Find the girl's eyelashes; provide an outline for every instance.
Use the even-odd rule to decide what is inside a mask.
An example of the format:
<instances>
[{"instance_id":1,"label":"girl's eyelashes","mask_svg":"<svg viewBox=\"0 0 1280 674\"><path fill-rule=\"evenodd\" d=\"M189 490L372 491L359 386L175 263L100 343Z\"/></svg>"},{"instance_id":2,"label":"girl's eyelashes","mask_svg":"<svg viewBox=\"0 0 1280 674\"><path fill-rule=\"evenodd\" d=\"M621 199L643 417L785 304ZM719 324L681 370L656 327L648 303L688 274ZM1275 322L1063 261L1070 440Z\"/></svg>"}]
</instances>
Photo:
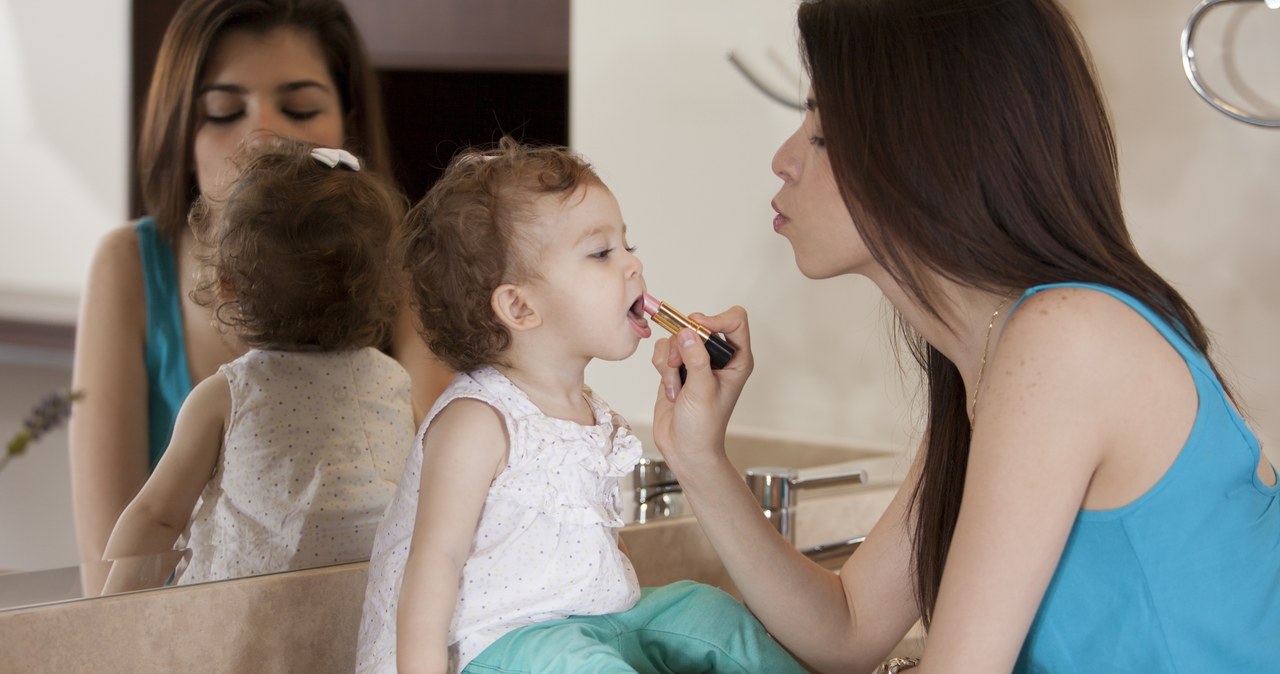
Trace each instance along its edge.
<instances>
[{"instance_id":1,"label":"girl's eyelashes","mask_svg":"<svg viewBox=\"0 0 1280 674\"><path fill-rule=\"evenodd\" d=\"M589 257L596 259L603 260L607 259L616 248L611 247L604 249L589 254ZM627 252L633 254L637 251L639 246L629 245L622 248Z\"/></svg>"},{"instance_id":2,"label":"girl's eyelashes","mask_svg":"<svg viewBox=\"0 0 1280 674\"><path fill-rule=\"evenodd\" d=\"M809 140L810 144L818 148L825 148L825 138L821 136L815 135L810 135Z\"/></svg>"}]
</instances>

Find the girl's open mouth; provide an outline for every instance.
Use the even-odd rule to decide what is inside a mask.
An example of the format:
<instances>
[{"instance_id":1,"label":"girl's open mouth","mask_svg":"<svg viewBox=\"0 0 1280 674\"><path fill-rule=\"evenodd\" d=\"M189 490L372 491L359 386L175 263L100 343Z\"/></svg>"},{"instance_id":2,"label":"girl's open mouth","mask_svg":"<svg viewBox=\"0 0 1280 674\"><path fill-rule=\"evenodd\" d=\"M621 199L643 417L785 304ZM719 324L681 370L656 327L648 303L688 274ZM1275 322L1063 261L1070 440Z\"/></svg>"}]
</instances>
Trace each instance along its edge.
<instances>
[{"instance_id":1,"label":"girl's open mouth","mask_svg":"<svg viewBox=\"0 0 1280 674\"><path fill-rule=\"evenodd\" d=\"M648 338L651 334L651 330L643 310L643 294L632 303L627 313L628 319L634 331L642 338Z\"/></svg>"}]
</instances>

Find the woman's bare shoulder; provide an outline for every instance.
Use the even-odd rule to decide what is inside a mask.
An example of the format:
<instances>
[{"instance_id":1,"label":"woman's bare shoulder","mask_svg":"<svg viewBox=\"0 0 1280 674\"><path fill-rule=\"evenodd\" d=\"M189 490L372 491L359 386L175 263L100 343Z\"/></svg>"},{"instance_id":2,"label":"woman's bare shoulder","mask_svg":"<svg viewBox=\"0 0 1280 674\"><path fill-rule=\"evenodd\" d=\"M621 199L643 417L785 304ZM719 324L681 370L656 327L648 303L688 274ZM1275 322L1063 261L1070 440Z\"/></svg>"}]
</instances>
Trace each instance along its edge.
<instances>
[{"instance_id":1,"label":"woman's bare shoulder","mask_svg":"<svg viewBox=\"0 0 1280 674\"><path fill-rule=\"evenodd\" d=\"M99 240L93 256L93 267L95 271L99 270L115 273L120 273L132 270L138 271L140 281L141 255L139 247L139 236L134 223L130 222L114 228L105 233Z\"/></svg>"},{"instance_id":2,"label":"woman's bare shoulder","mask_svg":"<svg viewBox=\"0 0 1280 674\"><path fill-rule=\"evenodd\" d=\"M145 320L145 295L139 237L132 222L109 230L99 241L91 262L82 309L82 319L86 318L85 313L93 314L92 307L97 306L119 320L122 314L126 316L136 316L140 321Z\"/></svg>"},{"instance_id":3,"label":"woman's bare shoulder","mask_svg":"<svg viewBox=\"0 0 1280 674\"><path fill-rule=\"evenodd\" d=\"M1098 400L1125 401L1127 396L1152 396L1152 388L1185 386L1189 382L1185 363L1181 355L1148 319L1123 301L1107 293L1086 288L1069 287L1044 290L1026 299L1009 318L995 357L1000 359L1001 371L1028 389L1037 386L1076 388Z\"/></svg>"},{"instance_id":4,"label":"woman's bare shoulder","mask_svg":"<svg viewBox=\"0 0 1280 674\"><path fill-rule=\"evenodd\" d=\"M1043 349L1066 349L1070 352L1125 351L1137 347L1158 345L1165 342L1157 329L1144 317L1123 301L1105 292L1084 287L1059 287L1040 291L1027 298L1010 317L1006 330L1010 342L1028 342Z\"/></svg>"}]
</instances>

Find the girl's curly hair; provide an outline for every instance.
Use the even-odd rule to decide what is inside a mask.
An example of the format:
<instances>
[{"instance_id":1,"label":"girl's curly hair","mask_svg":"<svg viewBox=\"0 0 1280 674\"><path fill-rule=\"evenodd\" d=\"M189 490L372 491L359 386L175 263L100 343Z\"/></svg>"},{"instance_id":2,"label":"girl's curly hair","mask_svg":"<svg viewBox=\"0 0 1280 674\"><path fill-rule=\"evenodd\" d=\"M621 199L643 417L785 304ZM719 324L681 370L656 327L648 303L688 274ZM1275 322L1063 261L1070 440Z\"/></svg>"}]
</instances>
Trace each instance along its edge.
<instances>
[{"instance_id":1,"label":"girl's curly hair","mask_svg":"<svg viewBox=\"0 0 1280 674\"><path fill-rule=\"evenodd\" d=\"M424 339L437 357L461 373L500 362L512 336L491 310L491 295L499 285L537 278L536 255L539 238L535 223L537 200L550 195L566 200L581 187L604 184L587 161L566 147L524 145L506 136L498 144L457 154L432 188L406 215L404 262L410 278L411 297Z\"/></svg>"},{"instance_id":2,"label":"girl's curly hair","mask_svg":"<svg viewBox=\"0 0 1280 674\"><path fill-rule=\"evenodd\" d=\"M396 238L407 203L400 191L373 171L355 171L340 165L332 169L311 156L313 145L285 139L275 139L259 146L244 148L232 158L238 173L224 196L200 196L188 217L198 239L210 248L192 300L213 307L216 319L232 327L249 346L282 350L340 350L380 345L390 336L400 296Z\"/></svg>"}]
</instances>

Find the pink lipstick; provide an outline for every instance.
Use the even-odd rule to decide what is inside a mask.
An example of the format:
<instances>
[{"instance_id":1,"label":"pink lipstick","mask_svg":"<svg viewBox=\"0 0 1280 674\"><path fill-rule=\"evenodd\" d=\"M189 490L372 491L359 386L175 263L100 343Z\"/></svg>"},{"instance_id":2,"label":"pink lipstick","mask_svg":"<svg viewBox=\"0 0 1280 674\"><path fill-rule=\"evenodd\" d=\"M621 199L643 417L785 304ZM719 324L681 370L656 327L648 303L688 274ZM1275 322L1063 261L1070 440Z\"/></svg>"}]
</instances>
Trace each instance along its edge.
<instances>
[{"instance_id":1,"label":"pink lipstick","mask_svg":"<svg viewBox=\"0 0 1280 674\"><path fill-rule=\"evenodd\" d=\"M720 369L726 366L735 352L735 348L726 340L681 313L666 303L657 300L646 292L643 296L643 311L653 317L654 321L674 335L684 328L690 329L701 337L710 356L712 369ZM684 369L682 365L681 370L681 379L684 380Z\"/></svg>"}]
</instances>

